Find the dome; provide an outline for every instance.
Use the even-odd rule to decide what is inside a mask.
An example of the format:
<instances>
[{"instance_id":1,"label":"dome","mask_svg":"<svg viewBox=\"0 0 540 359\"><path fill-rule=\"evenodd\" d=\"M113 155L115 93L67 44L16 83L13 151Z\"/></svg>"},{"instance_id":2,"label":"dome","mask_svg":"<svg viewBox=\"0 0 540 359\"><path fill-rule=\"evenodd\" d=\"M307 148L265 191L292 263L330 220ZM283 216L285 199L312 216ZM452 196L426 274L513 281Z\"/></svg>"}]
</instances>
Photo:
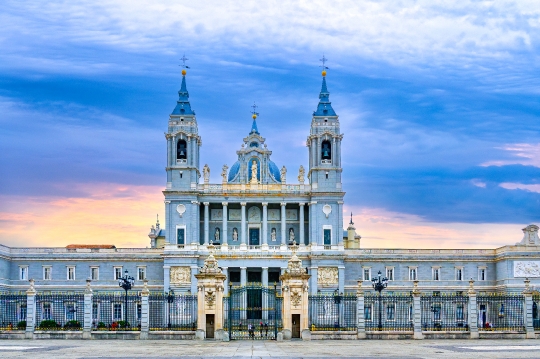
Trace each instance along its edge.
<instances>
[{"instance_id":1,"label":"dome","mask_svg":"<svg viewBox=\"0 0 540 359\"><path fill-rule=\"evenodd\" d=\"M238 161L234 163L231 168L228 175L228 182L232 182L238 174L240 167L240 162Z\"/></svg>"},{"instance_id":2,"label":"dome","mask_svg":"<svg viewBox=\"0 0 540 359\"><path fill-rule=\"evenodd\" d=\"M272 176L276 181L281 182L281 178L280 171L276 164L272 161L269 161L269 171Z\"/></svg>"}]
</instances>

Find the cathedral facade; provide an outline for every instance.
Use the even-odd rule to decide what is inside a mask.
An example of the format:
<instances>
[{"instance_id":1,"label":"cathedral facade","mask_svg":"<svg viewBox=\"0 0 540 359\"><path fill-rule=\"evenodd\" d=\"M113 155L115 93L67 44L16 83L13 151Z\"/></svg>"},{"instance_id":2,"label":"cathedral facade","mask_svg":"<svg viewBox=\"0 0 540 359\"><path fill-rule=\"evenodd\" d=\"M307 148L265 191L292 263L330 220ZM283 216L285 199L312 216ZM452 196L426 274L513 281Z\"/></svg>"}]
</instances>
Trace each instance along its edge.
<instances>
[{"instance_id":1,"label":"cathedral facade","mask_svg":"<svg viewBox=\"0 0 540 359\"><path fill-rule=\"evenodd\" d=\"M340 121L331 104L324 70L317 109L313 112L310 125L306 125L308 166L292 168L281 167L272 161L270 146L257 127L257 112L253 110L252 125L244 138L238 140L237 161L220 169L221 183L210 183L210 167L201 164L200 151L202 140L198 130L197 117L190 103L184 70L177 104L169 117L166 137L167 161L164 193L165 219L163 229L158 221L149 234L151 248L117 248L113 246L77 245L60 248L12 248L0 245L0 290L26 290L29 279L34 279L36 288L44 290L81 290L89 277L95 291L118 289L117 279L127 270L135 279L135 289L148 279L149 289L166 292L171 289L178 293L197 293L197 276L212 245L226 280L225 291L230 285L243 286L249 283L259 283L265 286L279 285L294 246L309 276L309 294L355 292L358 281L368 283L380 272L389 279L388 291L410 291L415 280L427 291L465 291L472 277L479 291L509 291L522 289L524 277L530 278L533 286L540 284L540 243L537 226L530 225L523 229L524 238L516 244L494 249L370 249L361 247L352 219L344 228L342 174Z\"/></svg>"}]
</instances>

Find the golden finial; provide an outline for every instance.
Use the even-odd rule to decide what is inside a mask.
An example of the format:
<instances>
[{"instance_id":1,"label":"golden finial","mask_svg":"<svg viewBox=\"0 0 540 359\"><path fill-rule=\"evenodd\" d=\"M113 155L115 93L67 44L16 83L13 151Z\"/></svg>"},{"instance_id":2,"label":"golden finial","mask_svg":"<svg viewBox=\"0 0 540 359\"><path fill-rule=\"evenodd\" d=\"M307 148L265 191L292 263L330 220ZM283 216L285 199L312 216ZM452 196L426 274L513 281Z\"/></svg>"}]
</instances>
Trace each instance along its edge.
<instances>
[{"instance_id":1,"label":"golden finial","mask_svg":"<svg viewBox=\"0 0 540 359\"><path fill-rule=\"evenodd\" d=\"M253 120L255 120L257 118L258 114L258 112L256 112L257 107L258 107L255 103L255 101L252 107L251 105L252 109L253 107L252 116Z\"/></svg>"},{"instance_id":2,"label":"golden finial","mask_svg":"<svg viewBox=\"0 0 540 359\"><path fill-rule=\"evenodd\" d=\"M182 58L179 59L184 63L182 65L178 65L183 67L183 68L181 72L183 76L185 76L187 72L186 69L190 67L186 65L186 61L189 60L185 57L185 53Z\"/></svg>"},{"instance_id":3,"label":"golden finial","mask_svg":"<svg viewBox=\"0 0 540 359\"><path fill-rule=\"evenodd\" d=\"M325 58L324 53L322 59L319 60L323 63L322 64L321 68L323 69L321 74L322 74L323 77L325 77L327 73L326 71L328 68L325 64L328 59Z\"/></svg>"}]
</instances>

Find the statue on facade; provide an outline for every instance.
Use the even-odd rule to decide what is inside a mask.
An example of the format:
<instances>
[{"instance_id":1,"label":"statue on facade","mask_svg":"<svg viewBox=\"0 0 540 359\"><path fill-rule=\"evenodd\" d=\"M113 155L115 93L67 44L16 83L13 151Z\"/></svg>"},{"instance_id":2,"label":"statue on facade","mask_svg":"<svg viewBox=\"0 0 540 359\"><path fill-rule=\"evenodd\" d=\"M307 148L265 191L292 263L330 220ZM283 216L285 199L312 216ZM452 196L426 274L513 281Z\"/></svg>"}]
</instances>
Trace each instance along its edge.
<instances>
[{"instance_id":1,"label":"statue on facade","mask_svg":"<svg viewBox=\"0 0 540 359\"><path fill-rule=\"evenodd\" d=\"M219 243L220 239L220 231L218 227L215 228L214 241L215 243Z\"/></svg>"},{"instance_id":2,"label":"statue on facade","mask_svg":"<svg viewBox=\"0 0 540 359\"><path fill-rule=\"evenodd\" d=\"M233 241L238 241L238 231L236 227L233 228L232 237Z\"/></svg>"},{"instance_id":3,"label":"statue on facade","mask_svg":"<svg viewBox=\"0 0 540 359\"><path fill-rule=\"evenodd\" d=\"M281 176L281 183L284 184L286 183L286 174L287 170L285 166L283 166L280 172Z\"/></svg>"},{"instance_id":4,"label":"statue on facade","mask_svg":"<svg viewBox=\"0 0 540 359\"><path fill-rule=\"evenodd\" d=\"M251 182L252 184L256 184L258 183L257 176L257 163L254 159L252 162L251 171Z\"/></svg>"},{"instance_id":5,"label":"statue on facade","mask_svg":"<svg viewBox=\"0 0 540 359\"><path fill-rule=\"evenodd\" d=\"M223 181L223 182L227 182L227 176L228 166L225 164L222 169L222 173L221 174Z\"/></svg>"},{"instance_id":6,"label":"statue on facade","mask_svg":"<svg viewBox=\"0 0 540 359\"><path fill-rule=\"evenodd\" d=\"M295 238L294 229L292 228L290 228L289 233L289 243L291 246L294 242L295 244Z\"/></svg>"},{"instance_id":7,"label":"statue on facade","mask_svg":"<svg viewBox=\"0 0 540 359\"><path fill-rule=\"evenodd\" d=\"M305 171L303 166L301 164L299 170L298 180L300 184L304 184L305 176Z\"/></svg>"},{"instance_id":8,"label":"statue on facade","mask_svg":"<svg viewBox=\"0 0 540 359\"><path fill-rule=\"evenodd\" d=\"M271 241L276 241L276 228L272 228L271 231Z\"/></svg>"},{"instance_id":9,"label":"statue on facade","mask_svg":"<svg viewBox=\"0 0 540 359\"><path fill-rule=\"evenodd\" d=\"M210 173L210 169L208 165L206 163L203 168L203 173L204 183L209 183Z\"/></svg>"}]
</instances>

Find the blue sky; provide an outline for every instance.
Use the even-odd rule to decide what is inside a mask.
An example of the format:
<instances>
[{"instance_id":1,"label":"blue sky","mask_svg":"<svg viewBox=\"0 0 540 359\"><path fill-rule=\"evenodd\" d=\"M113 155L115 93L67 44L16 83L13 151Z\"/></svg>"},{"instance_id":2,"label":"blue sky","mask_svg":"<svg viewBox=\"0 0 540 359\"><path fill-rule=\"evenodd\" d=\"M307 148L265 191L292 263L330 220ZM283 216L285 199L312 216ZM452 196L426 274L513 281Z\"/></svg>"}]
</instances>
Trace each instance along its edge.
<instances>
[{"instance_id":1,"label":"blue sky","mask_svg":"<svg viewBox=\"0 0 540 359\"><path fill-rule=\"evenodd\" d=\"M396 246L405 240L411 246L491 246L511 244L521 239L520 230L527 224L540 222L540 160L539 45L540 9L535 1L459 1L392 1L296 2L288 5L275 2L178 2L64 1L5 1L0 16L0 164L0 243L15 245L21 238L31 245L64 244L50 227L66 226L74 241L113 241L132 246L146 245L146 232L156 211L163 211L160 190L165 184L165 135L168 116L174 107L181 79L179 59L185 53L189 59L188 88L202 138L201 161L212 168L212 180L218 183L221 165L235 163L235 153L251 126L250 107L255 100L260 112L258 127L273 152L273 160L295 172L300 164L307 166L306 139L321 83L319 60L324 53L329 60L328 85L333 106L340 117L343 134L343 175L347 212L354 211L357 229L369 246ZM78 233L82 222L97 207L83 200L107 201L130 196L134 203L152 202L149 209L127 215L121 206L93 225L108 227L98 238ZM63 215L48 217L64 205ZM133 224L117 225L116 217ZM80 216L71 217L75 205Z\"/></svg>"}]
</instances>

